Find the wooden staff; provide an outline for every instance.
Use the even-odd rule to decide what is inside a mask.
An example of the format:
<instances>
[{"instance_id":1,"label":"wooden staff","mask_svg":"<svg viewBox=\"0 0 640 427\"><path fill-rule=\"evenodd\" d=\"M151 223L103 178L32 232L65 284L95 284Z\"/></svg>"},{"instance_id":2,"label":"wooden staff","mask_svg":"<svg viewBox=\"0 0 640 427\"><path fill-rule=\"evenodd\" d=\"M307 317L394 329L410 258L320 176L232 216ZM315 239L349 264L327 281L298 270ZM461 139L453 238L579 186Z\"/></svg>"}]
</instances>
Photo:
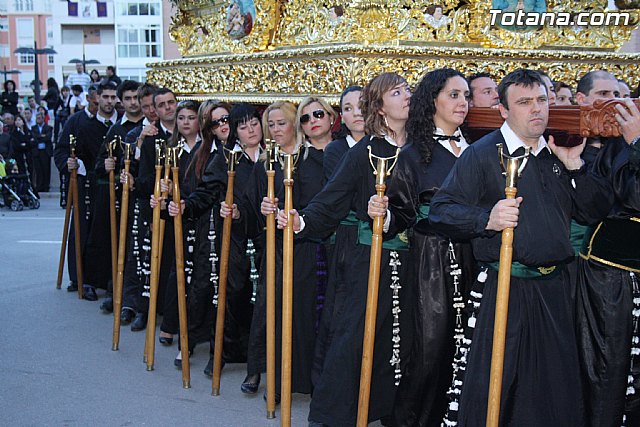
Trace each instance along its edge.
<instances>
[{"instance_id":1,"label":"wooden staff","mask_svg":"<svg viewBox=\"0 0 640 427\"><path fill-rule=\"evenodd\" d=\"M498 286L497 290L491 365L488 404L486 427L498 427L499 421L502 383L503 375L509 297L512 260L514 229L510 227L503 230L500 252L500 265L498 275ZM530 148L526 148L524 156L510 157L504 154L502 144L497 144L501 163L506 179L506 186L505 191L506 199L515 199L517 192L516 183L520 172L529 154Z\"/></svg>"},{"instance_id":2,"label":"wooden staff","mask_svg":"<svg viewBox=\"0 0 640 427\"><path fill-rule=\"evenodd\" d=\"M374 219L373 224L368 283L367 301L366 306L364 332L358 407L357 427L366 427L368 423L368 418L373 357L377 311L382 250L384 217L380 216ZM385 180L390 174L397 160L399 148L394 156L386 158L377 157L372 152L369 145L369 159L374 171L376 179L376 195L384 198L386 187ZM374 166L374 160L378 161ZM389 166L390 161L394 162Z\"/></svg>"},{"instance_id":3,"label":"wooden staff","mask_svg":"<svg viewBox=\"0 0 640 427\"><path fill-rule=\"evenodd\" d=\"M271 419L275 418L275 379L276 357L275 359L276 339L275 331L276 325L276 319L275 264L276 257L275 238L276 227L275 218L275 213L267 215L266 222L266 246L267 254L266 263L267 267L266 286L266 330L267 352L267 379L266 388L267 398L266 402L267 410L267 418ZM275 172L273 165L276 159L278 147L273 140L267 140L267 172L266 170L268 185L267 196L274 204L275 200L275 188L274 184Z\"/></svg>"},{"instance_id":4,"label":"wooden staff","mask_svg":"<svg viewBox=\"0 0 640 427\"><path fill-rule=\"evenodd\" d=\"M145 361L148 371L154 370L155 348L155 335L156 323L157 301L160 267L160 254L161 240L164 230L160 230L161 215L161 203L158 203L153 210L151 241L150 279L149 302L145 347ZM155 146L156 158L155 171L154 198L156 199L161 196L161 187L162 159L165 158L165 169L168 170L169 157L164 154L164 140L157 139Z\"/></svg>"},{"instance_id":5,"label":"wooden staff","mask_svg":"<svg viewBox=\"0 0 640 427\"><path fill-rule=\"evenodd\" d=\"M283 231L283 252L282 319L281 395L281 426L286 427L291 426L291 380L292 336L293 296L293 238L294 234L292 225L293 219L290 212L293 208L293 174L298 153L281 155L283 162L285 196L284 209L288 216L288 222Z\"/></svg>"},{"instance_id":6,"label":"wooden staff","mask_svg":"<svg viewBox=\"0 0 640 427\"><path fill-rule=\"evenodd\" d=\"M70 182L70 192L72 195L74 226L76 270L78 293L79 299L83 299L83 275L82 254L80 228L80 213L78 201L78 188L77 167L71 171ZM76 160L75 148L76 150L76 141L74 136L70 134L70 149L72 158ZM68 199L66 203L70 203Z\"/></svg>"},{"instance_id":7,"label":"wooden staff","mask_svg":"<svg viewBox=\"0 0 640 427\"><path fill-rule=\"evenodd\" d=\"M61 285L63 276L64 264L66 252L69 230L71 210L72 205L71 201L72 197L71 187L69 187L67 193L67 201L65 211L65 218L63 230L62 243L60 253L59 262L59 266L57 280L57 289L61 289Z\"/></svg>"},{"instance_id":8,"label":"wooden staff","mask_svg":"<svg viewBox=\"0 0 640 427\"><path fill-rule=\"evenodd\" d=\"M110 207L110 226L111 248L111 260L112 280L112 284L114 284L117 277L117 234L116 201L115 174L115 170L109 170L109 185ZM119 136L118 136L111 141L106 143L109 157L113 159L113 151L118 142ZM123 143L120 139L120 145Z\"/></svg>"},{"instance_id":9,"label":"wooden staff","mask_svg":"<svg viewBox=\"0 0 640 427\"><path fill-rule=\"evenodd\" d=\"M186 305L186 297L184 267L183 239L182 220L179 180L179 171L178 158L182 149L180 145L179 147L172 147L170 151L172 158L173 192L173 202L178 206L178 213L174 219L175 248L177 285L179 316L180 339L182 363L182 379L184 388L190 388L190 375Z\"/></svg>"},{"instance_id":10,"label":"wooden staff","mask_svg":"<svg viewBox=\"0 0 640 427\"><path fill-rule=\"evenodd\" d=\"M228 275L228 267L231 235L232 215L224 217L223 227L221 251L217 314L216 319L213 371L212 380L212 395L217 397L220 393L220 381L222 358L224 327L226 303L226 290ZM232 208L234 200L234 196L233 192L235 175L235 167L239 159L240 152L225 149L224 152L227 163L228 169L227 175L228 179L225 202L228 206Z\"/></svg>"},{"instance_id":11,"label":"wooden staff","mask_svg":"<svg viewBox=\"0 0 640 427\"><path fill-rule=\"evenodd\" d=\"M117 274L113 290L114 316L112 346L112 350L117 351L119 347L120 331L122 303L122 294L123 290L126 241L128 213L129 197L129 174L131 161L130 156L131 156L132 146L128 144L122 144L124 159L125 182L123 186L121 206L120 227L119 234L117 261Z\"/></svg>"}]
</instances>

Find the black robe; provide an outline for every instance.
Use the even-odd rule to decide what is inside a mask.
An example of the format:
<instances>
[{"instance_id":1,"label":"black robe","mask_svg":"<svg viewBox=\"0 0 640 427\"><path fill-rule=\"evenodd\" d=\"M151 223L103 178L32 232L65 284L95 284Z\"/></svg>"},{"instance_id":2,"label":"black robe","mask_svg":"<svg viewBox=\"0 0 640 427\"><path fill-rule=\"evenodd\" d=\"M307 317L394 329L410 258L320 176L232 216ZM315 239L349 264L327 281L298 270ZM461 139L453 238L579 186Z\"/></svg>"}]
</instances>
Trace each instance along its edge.
<instances>
[{"instance_id":1,"label":"black robe","mask_svg":"<svg viewBox=\"0 0 640 427\"><path fill-rule=\"evenodd\" d=\"M350 426L355 424L357 410L370 256L370 245L363 241L355 245L345 245L344 259L346 266L344 308L332 321L336 326L325 356L322 372L316 382L310 408L309 420L333 426ZM402 250L383 248L382 253L369 411L369 421L390 415L401 369L409 350L410 336L410 309L407 303L411 293L408 252L405 242ZM374 156L387 157L395 155L397 148L382 138L367 138L362 140L346 154L332 178L308 206L300 212L305 217L305 227L299 236L322 238L334 231L341 221L352 211L363 226L372 224L367 212L368 199L375 193L375 178L369 160L367 147L371 146ZM361 237L366 238L368 232L364 231Z\"/></svg>"},{"instance_id":2,"label":"black robe","mask_svg":"<svg viewBox=\"0 0 640 427\"><path fill-rule=\"evenodd\" d=\"M587 418L591 426L640 426L640 342L638 326L640 320L640 254L637 249L640 236L640 146L630 146L621 138L606 139L593 166L595 172L607 177L613 188L615 202L606 219L588 232L578 262L577 307L577 328L580 359L586 398Z\"/></svg>"},{"instance_id":3,"label":"black robe","mask_svg":"<svg viewBox=\"0 0 640 427\"><path fill-rule=\"evenodd\" d=\"M223 361L234 363L244 363L247 359L247 349L253 308L250 302L252 291L252 283L249 276L250 272L250 258L246 255L247 241L245 223L242 219L232 222L226 294L226 304L223 348ZM222 235L222 227L223 219L218 216L219 204L226 196L228 165L218 146L219 154L208 164L198 188L188 196L185 202L185 216L199 216L213 208L216 222L217 238L217 253L219 258ZM235 168L234 189L234 203L239 204L246 188L250 183L250 177L255 163L243 154ZM212 332L210 349L213 354L216 336ZM211 327L215 327L215 320Z\"/></svg>"},{"instance_id":4,"label":"black robe","mask_svg":"<svg viewBox=\"0 0 640 427\"><path fill-rule=\"evenodd\" d=\"M86 176L78 175L78 201L80 214L81 244L83 266L84 282L93 286L101 286L106 288L107 278L100 274L96 267L96 263L102 262L105 258L110 259L110 252L103 254L100 248L102 239L110 239L109 234L103 235L101 233L91 234L95 200L94 190L95 186L95 173L94 168L98 152L109 127L107 127L93 116L91 117L83 110L71 116L66 122L54 151L54 158L56 165L61 172L67 170L67 160L70 156L69 140L72 134L76 140L76 155L78 159L82 160L86 169ZM75 244L68 244L68 266L70 280L76 283ZM75 238L75 231L72 225L69 235L69 242L73 242ZM102 229L98 223L96 229ZM110 276L110 266L108 272Z\"/></svg>"},{"instance_id":5,"label":"black robe","mask_svg":"<svg viewBox=\"0 0 640 427\"><path fill-rule=\"evenodd\" d=\"M314 385L322 373L325 356L329 347L342 312L345 306L346 279L349 275L347 256L357 243L357 223L352 220L343 220L337 227L335 232L326 243L328 264L327 279L327 285L324 298L324 302L318 328L313 365L312 378ZM346 138L331 141L324 150L323 166L325 183L329 181L338 167L347 152L350 148Z\"/></svg>"},{"instance_id":6,"label":"black robe","mask_svg":"<svg viewBox=\"0 0 640 427\"><path fill-rule=\"evenodd\" d=\"M579 426L585 423L572 309L571 289L567 270L563 266L575 256L569 237L571 216L584 223L593 223L608 211L611 201L611 191L607 181L583 168L569 173L560 161L544 147L537 156L531 154L518 182L518 195L523 197L513 241L513 262L528 267L527 273L541 275L537 278L523 278L524 273L512 274L510 294L500 416L500 425L526 426ZM497 279L496 263L499 259L502 233L485 230L491 211L497 201L504 199L505 180L500 167L496 145L501 142L508 152L501 130L496 130L468 148L458 160L440 190L432 199L429 220L435 230L445 233L455 239L472 239L474 257L484 265L474 286L474 291L483 295L469 319L469 332L473 334L465 366L460 367L456 374L466 372L459 402L459 413L455 413L458 402L451 402L447 422L455 426L455 417L464 426L484 426L486 418ZM455 400L460 389L457 382L453 387ZM519 148L512 156L525 152Z\"/></svg>"},{"instance_id":7,"label":"black robe","mask_svg":"<svg viewBox=\"0 0 640 427\"><path fill-rule=\"evenodd\" d=\"M393 426L439 426L445 413L447 402L447 392L453 373L452 363L456 346L461 344L463 328L463 306L468 297L476 268L469 242L456 242L433 230L428 221L427 210L432 198L441 186L457 159L455 155L436 142L432 150L432 158L429 164L424 162L416 144L410 144L402 149L387 192L391 219L389 231L391 235L409 229L410 254L416 280L413 309L414 341L396 398L393 415Z\"/></svg>"},{"instance_id":8,"label":"black robe","mask_svg":"<svg viewBox=\"0 0 640 427\"><path fill-rule=\"evenodd\" d=\"M293 281L292 372L291 392L311 393L313 389L311 381L311 372L316 332L317 320L316 302L319 277L318 272L318 257L323 245L318 240L294 236ZM303 209L322 188L323 152L311 147L301 148L301 154L293 178L293 205L295 209ZM262 259L254 313L251 326L248 356L248 373L265 372L266 355L266 254ZM260 205L267 192L267 178L263 162L257 162L253 170L251 181L244 195L245 201L240 205L241 215L246 217L248 237L258 237L266 226L266 218L260 213ZM279 393L281 375L282 321L282 231L276 231L276 238L276 393ZM278 162L274 165L275 173L275 194L280 209L284 208L285 189L283 183L283 173Z\"/></svg>"}]
</instances>

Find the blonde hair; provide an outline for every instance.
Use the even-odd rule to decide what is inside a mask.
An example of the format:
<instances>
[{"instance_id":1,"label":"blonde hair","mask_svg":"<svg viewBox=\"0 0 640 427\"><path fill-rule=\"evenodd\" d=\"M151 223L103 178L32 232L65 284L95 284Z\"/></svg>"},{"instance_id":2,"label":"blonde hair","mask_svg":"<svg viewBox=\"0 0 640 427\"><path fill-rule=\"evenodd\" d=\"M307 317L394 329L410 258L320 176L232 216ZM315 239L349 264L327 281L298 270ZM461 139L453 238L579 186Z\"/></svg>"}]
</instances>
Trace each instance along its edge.
<instances>
[{"instance_id":1,"label":"blonde hair","mask_svg":"<svg viewBox=\"0 0 640 427\"><path fill-rule=\"evenodd\" d=\"M330 116L332 125L335 122L336 116L335 112L328 102L324 98L320 97L309 96L309 97L304 98L298 107L297 112L295 119L296 126L297 132L297 143L302 144L305 142L306 138L300 122L300 117L303 115L302 110L310 104L315 102L319 103L322 107Z\"/></svg>"},{"instance_id":2,"label":"blonde hair","mask_svg":"<svg viewBox=\"0 0 640 427\"><path fill-rule=\"evenodd\" d=\"M276 101L268 106L264 111L262 117L263 140L265 141L272 139L269 128L269 116L270 112L277 110L281 111L286 121L290 122L294 129L294 138L297 142L297 127L295 126L296 116L296 108L294 104L286 101ZM265 161L266 159L266 151L260 155L260 160Z\"/></svg>"},{"instance_id":3,"label":"blonde hair","mask_svg":"<svg viewBox=\"0 0 640 427\"><path fill-rule=\"evenodd\" d=\"M365 121L365 130L366 134L380 137L388 135L394 138L396 137L395 133L387 124L384 116L380 112L383 107L383 95L388 91L401 84L407 84L406 80L398 74L387 72L374 77L364 88L361 94L360 103L360 108Z\"/></svg>"}]
</instances>

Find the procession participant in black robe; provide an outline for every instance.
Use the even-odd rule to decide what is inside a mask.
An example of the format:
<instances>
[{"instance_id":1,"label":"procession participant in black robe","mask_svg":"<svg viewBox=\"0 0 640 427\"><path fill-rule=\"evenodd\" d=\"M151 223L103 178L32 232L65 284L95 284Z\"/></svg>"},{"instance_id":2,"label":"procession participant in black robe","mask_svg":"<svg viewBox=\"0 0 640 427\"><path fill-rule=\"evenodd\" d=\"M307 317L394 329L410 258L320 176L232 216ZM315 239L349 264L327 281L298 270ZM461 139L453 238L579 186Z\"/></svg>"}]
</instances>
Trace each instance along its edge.
<instances>
[{"instance_id":1,"label":"procession participant in black robe","mask_svg":"<svg viewBox=\"0 0 640 427\"><path fill-rule=\"evenodd\" d=\"M310 425L326 424L332 426L354 425L356 421L371 247L371 221L367 213L367 206L370 196L375 193L375 179L369 157L369 150L378 157L393 157L406 140L405 124L408 116L411 93L405 79L393 73L385 73L374 78L363 90L360 104L365 121L365 130L368 135L348 151L332 178L308 206L299 212L292 210L294 231L299 231L298 238L321 237L334 231L340 222L353 210L359 222L358 245L344 248L352 251L344 256L348 261L344 311L336 321L338 325L326 354L322 372L315 385L309 416ZM385 242L382 252L369 413L369 422L390 415L401 368L409 349L410 324L408 300L411 291L410 286L408 251L405 235ZM278 227L285 227L288 216L282 211L278 217Z\"/></svg>"},{"instance_id":2,"label":"procession participant in black robe","mask_svg":"<svg viewBox=\"0 0 640 427\"><path fill-rule=\"evenodd\" d=\"M187 302L189 315L189 342L191 346L203 341L202 334L206 332L209 338L214 332L215 325L219 263L219 230L221 226L218 216L219 208L219 202L216 194L207 193L203 197L203 181L218 155L222 156L222 148L229 135L229 112L232 106L225 102L211 100L203 103L199 110L199 120L203 141L202 149L198 149L189 167L190 175L194 174L197 182L193 183L193 190L184 201L184 210L194 198L207 201L198 206L197 213L195 209L188 208L184 217L202 222L196 237L195 251L204 261L195 262L201 277L195 292L191 292ZM204 370L205 375L211 377L213 370L213 351L214 339L210 337L210 359ZM177 213L174 203L170 202L170 212ZM190 331L200 329L197 337ZM207 327L199 327L205 323ZM174 362L178 366L179 359ZM196 319L192 321L195 313ZM199 263L204 265L198 267ZM208 200L215 197L215 200Z\"/></svg>"},{"instance_id":3,"label":"procession participant in black robe","mask_svg":"<svg viewBox=\"0 0 640 427\"><path fill-rule=\"evenodd\" d=\"M97 157L95 168L97 181L96 192L99 196L100 206L95 207L102 215L109 214L110 197L109 192L109 171L113 170L118 176L121 171L117 161L123 159L122 150L120 143L125 143L127 133L136 127L142 121L143 117L137 97L137 90L140 84L134 81L126 80L117 90L117 98L122 101L125 109L125 114L114 123L108 131ZM102 243L107 246L102 250L108 250L108 259L102 259L100 264L101 274L109 277L107 297L100 306L101 310L111 313L113 309L112 288L114 278L111 277L111 242L110 238ZM116 144L113 151L113 157L109 157L107 145L115 140ZM121 186L116 182L116 199L121 201ZM116 212L116 227L119 227L119 208ZM110 235L110 220L105 223L109 226L109 230L102 231Z\"/></svg>"},{"instance_id":4,"label":"procession participant in black robe","mask_svg":"<svg viewBox=\"0 0 640 427\"><path fill-rule=\"evenodd\" d=\"M108 179L101 177L95 170L100 148L104 146L105 137L112 125L120 119L114 105L117 100L117 87L112 84L105 83L99 85L96 92L99 100L99 110L96 117L101 124L99 138L93 142L96 150L93 155L93 162L86 165L87 169L93 169L93 175L91 179L91 222L86 245L83 255L85 283L92 287L98 287L106 290L111 279L111 257ZM88 299L92 296L90 291Z\"/></svg>"},{"instance_id":5,"label":"procession participant in black robe","mask_svg":"<svg viewBox=\"0 0 640 427\"><path fill-rule=\"evenodd\" d=\"M282 152L289 154L299 151L299 155L293 178L293 207L304 208L321 189L323 182L323 150L331 140L331 130L335 117L333 110L324 99L316 97L306 97L299 106L294 121L297 125L294 140L285 138L293 136L289 126L290 103L274 103L264 112L271 134ZM291 369L292 374L291 391L295 393L311 393L313 389L311 381L311 372L317 321L316 303L319 285L324 278L318 276L318 255L321 239L299 238L294 239L293 272L294 277ZM267 196L267 178L264 164L257 163L253 175L254 181L247 190L250 221L258 225L258 230L266 227L265 216L284 206L284 176L280 163L275 164L275 204ZM276 401L279 401L281 373L282 324L282 232L277 232L276 237L276 337L275 341L276 355ZM261 274L251 332L253 340L254 325L266 325L266 259L265 255L261 267Z\"/></svg>"},{"instance_id":6,"label":"procession participant in black robe","mask_svg":"<svg viewBox=\"0 0 640 427\"><path fill-rule=\"evenodd\" d=\"M156 155L155 146L158 139L168 141L174 132L177 103L177 98L171 90L166 88L161 88L156 90L153 96L153 106L159 119L154 124L155 129L150 129L140 144L140 156L138 174L135 183L140 203L140 212L142 219L143 227L151 232L152 212L149 203L150 198L154 191ZM174 229L169 225L165 226L158 287L158 311L164 314L159 336L159 342L164 345L172 345L174 336L178 331L177 307L172 307L176 302L175 298L165 298L168 277L172 267L175 263ZM150 233L144 246L142 275L143 279L143 296L149 297L151 237ZM142 303L143 307L137 312L132 324L132 330L141 330L146 329L148 309L148 300Z\"/></svg>"},{"instance_id":7,"label":"procession participant in black robe","mask_svg":"<svg viewBox=\"0 0 640 427\"><path fill-rule=\"evenodd\" d=\"M148 308L148 299L143 296L145 281L148 287L150 262L150 232L148 223L141 213L143 204L146 205L147 199L141 200L135 184L139 169L140 149L145 137L157 135L158 131L155 125L158 119L153 103L153 96L158 87L148 84L143 84L138 88L136 96L144 118L139 124L127 133L123 143L135 145L133 157L131 159L130 172L127 177L122 169L123 163L122 153L120 153L120 184L124 184L128 180L130 189L127 228L127 242L125 260L123 284L123 303L121 313L121 323L126 325L132 322L138 312L146 313ZM131 331L138 331L146 328L146 316L141 314L131 326ZM164 300L161 293L157 301L161 307Z\"/></svg>"},{"instance_id":8,"label":"procession participant in black robe","mask_svg":"<svg viewBox=\"0 0 640 427\"><path fill-rule=\"evenodd\" d=\"M322 311L318 327L312 373L312 380L315 384L321 372L326 352L336 327L340 326L336 321L344 307L343 303L346 283L346 277L351 273L347 270L348 260L344 257L351 251L345 250L344 246L353 246L357 244L357 220L354 213L350 212L349 216L340 222L334 235L331 236L326 246L328 263L327 284ZM342 122L340 129L333 136L334 140L326 147L323 160L324 178L328 182L348 150L364 137L364 119L359 104L362 87L358 86L351 86L343 91L340 102Z\"/></svg>"},{"instance_id":9,"label":"procession participant in black robe","mask_svg":"<svg viewBox=\"0 0 640 427\"><path fill-rule=\"evenodd\" d=\"M570 148L556 146L550 136L548 146L542 135L547 125L549 107L546 87L536 71L521 69L510 73L499 83L500 111L505 121L504 126L471 145L458 160L437 194L432 198L429 220L434 230L447 234L453 239L471 239L475 258L483 265L472 290L473 308L468 324L470 335L465 338L462 361L456 374L466 373L463 379L455 376L452 397L445 424L471 426L485 425L488 396L501 233L506 228L515 226L500 416L501 425L521 425L552 426L583 425L585 420L573 318L571 291L566 263L572 259L574 253L569 238L571 217L590 224L605 215L611 205L611 190L606 180L585 170L580 156L585 144ZM523 155L526 147L531 150L518 182L518 199L504 199L505 182L496 145L499 143L510 156Z\"/></svg>"},{"instance_id":10,"label":"procession participant in black robe","mask_svg":"<svg viewBox=\"0 0 640 427\"><path fill-rule=\"evenodd\" d=\"M260 374L266 371L266 251L259 265L260 272L250 329L249 341L247 353L247 375L248 379L247 384L259 378ZM255 164L243 196L237 203L238 208L243 214L240 219L245 226L248 237L254 241L265 242L266 223L261 211L261 200L267 193L267 181L264 163L267 159L264 153L259 162ZM278 101L269 105L262 114L262 127L265 140L272 139L284 153L294 153L296 145L296 107L288 102ZM279 185L277 175L274 179L274 184ZM276 162L273 169L277 169L281 166ZM252 188L259 183L260 189ZM278 253L278 247L276 242L276 256Z\"/></svg>"},{"instance_id":11,"label":"procession participant in black robe","mask_svg":"<svg viewBox=\"0 0 640 427\"><path fill-rule=\"evenodd\" d=\"M626 101L624 106L616 106L618 111L615 117L622 131L622 138L610 138L605 140L593 167L595 172L607 177L613 188L615 198L613 207L605 219L587 232L578 262L577 319L578 343L583 381L585 390L588 426L640 426L640 338L639 334L640 312L640 255L638 243L640 236L640 141L640 112L632 102Z\"/></svg>"},{"instance_id":12,"label":"procession participant in black robe","mask_svg":"<svg viewBox=\"0 0 640 427\"><path fill-rule=\"evenodd\" d=\"M49 192L51 172L51 159L53 152L53 128L44 122L44 113L38 112L36 115L36 125L32 127L31 132L34 139L33 157L34 161L34 178L31 183L35 188L37 192Z\"/></svg>"},{"instance_id":13,"label":"procession participant in black robe","mask_svg":"<svg viewBox=\"0 0 640 427\"><path fill-rule=\"evenodd\" d=\"M220 216L224 218L232 214L232 208L235 219L239 219L238 205L250 180L251 173L261 151L262 133L259 114L253 106L244 103L232 107L229 117L229 129L227 149L241 153L235 169L234 202L233 208L228 206L223 202L226 195L228 166L225 157L221 154L215 157L207 166L199 186L185 202L185 213L186 217L203 215L213 209L217 213L216 206L220 204ZM242 221L237 220L232 223L227 285L223 353L223 361L244 363L247 359L247 349L252 313L251 299L253 286L251 278L251 260L247 253L248 240L245 225ZM211 356L205 373L213 371L213 353L215 341L215 323L212 328ZM255 390L247 390L254 393L259 383L259 373L257 381L251 382L251 378L245 380L246 386L242 390L255 386ZM223 238L220 231L216 236L219 242Z\"/></svg>"},{"instance_id":14,"label":"procession participant in black robe","mask_svg":"<svg viewBox=\"0 0 640 427\"><path fill-rule=\"evenodd\" d=\"M213 269L213 265L209 262L211 243L208 239L211 215L204 215L199 217L185 218L182 224L184 255L184 267L187 310L187 318L189 354L192 354L197 343L208 341L212 318L210 273ZM190 167L193 162L194 156L202 147L199 120L199 101L187 100L178 103L176 111L176 121L174 131L167 145L173 147L183 144L179 160L179 181L180 195L186 197L196 188L198 180L194 168ZM174 263L171 269L165 294L165 309L164 316L178 317L177 269ZM152 210L158 203L162 203L162 214L167 219L178 214L178 206L171 202L170 209L166 211L167 206L160 197L157 199L151 194L150 203ZM173 191L172 178L161 182L161 191L167 192L170 198ZM206 152L209 162L216 156L218 147L212 144ZM181 366L181 351L173 362L177 367ZM172 220L168 225L173 226Z\"/></svg>"},{"instance_id":15,"label":"procession participant in black robe","mask_svg":"<svg viewBox=\"0 0 640 427\"><path fill-rule=\"evenodd\" d=\"M85 281L84 298L93 301L97 300L94 283L89 280L99 280L93 273L89 271L91 267L87 261L94 251L95 245L99 243L101 238L109 238L108 233L105 237L98 234L91 235L92 217L93 211L95 176L94 168L98 151L110 126L117 118L113 105L116 92L115 88L108 85L101 85L97 87L91 87L87 99L89 103L88 108L71 116L67 121L54 151L56 165L60 171L66 166L69 170L78 169L78 197L80 214L81 238L84 277ZM71 244L68 247L68 261L69 275L72 283L66 290L73 291L77 290L75 259L75 245ZM76 138L76 159L70 158L69 140L70 134ZM75 229L71 227L68 241L73 242L75 238Z\"/></svg>"},{"instance_id":16,"label":"procession participant in black robe","mask_svg":"<svg viewBox=\"0 0 640 427\"><path fill-rule=\"evenodd\" d=\"M431 199L441 186L457 159L469 145L460 130L468 111L469 86L461 73L446 67L426 74L416 89L412 98L407 126L407 145L402 149L385 198L373 195L370 202L370 214L381 216L387 212L387 203L391 215L389 236L408 229L411 263L417 282L414 292L413 309L414 341L395 400L392 424L398 426L440 426L447 406L447 390L451 382L453 356L463 337L463 310L474 276L475 264L469 242L458 242L432 230L427 219Z\"/></svg>"}]
</instances>

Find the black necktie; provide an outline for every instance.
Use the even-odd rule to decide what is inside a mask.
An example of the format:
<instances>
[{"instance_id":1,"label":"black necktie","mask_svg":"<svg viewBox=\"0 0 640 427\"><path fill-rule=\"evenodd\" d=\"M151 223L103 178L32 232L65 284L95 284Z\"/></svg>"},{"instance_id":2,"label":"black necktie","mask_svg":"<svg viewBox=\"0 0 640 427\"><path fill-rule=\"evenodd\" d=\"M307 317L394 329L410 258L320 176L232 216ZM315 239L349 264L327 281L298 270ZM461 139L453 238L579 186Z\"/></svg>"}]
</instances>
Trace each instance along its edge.
<instances>
[{"instance_id":1,"label":"black necktie","mask_svg":"<svg viewBox=\"0 0 640 427\"><path fill-rule=\"evenodd\" d=\"M111 120L105 120L104 124L106 125L104 126L111 127L113 123Z\"/></svg>"},{"instance_id":2,"label":"black necktie","mask_svg":"<svg viewBox=\"0 0 640 427\"><path fill-rule=\"evenodd\" d=\"M432 137L437 141L449 141L454 140L452 141L460 142L461 138L460 136L448 135L440 135L436 134Z\"/></svg>"}]
</instances>

